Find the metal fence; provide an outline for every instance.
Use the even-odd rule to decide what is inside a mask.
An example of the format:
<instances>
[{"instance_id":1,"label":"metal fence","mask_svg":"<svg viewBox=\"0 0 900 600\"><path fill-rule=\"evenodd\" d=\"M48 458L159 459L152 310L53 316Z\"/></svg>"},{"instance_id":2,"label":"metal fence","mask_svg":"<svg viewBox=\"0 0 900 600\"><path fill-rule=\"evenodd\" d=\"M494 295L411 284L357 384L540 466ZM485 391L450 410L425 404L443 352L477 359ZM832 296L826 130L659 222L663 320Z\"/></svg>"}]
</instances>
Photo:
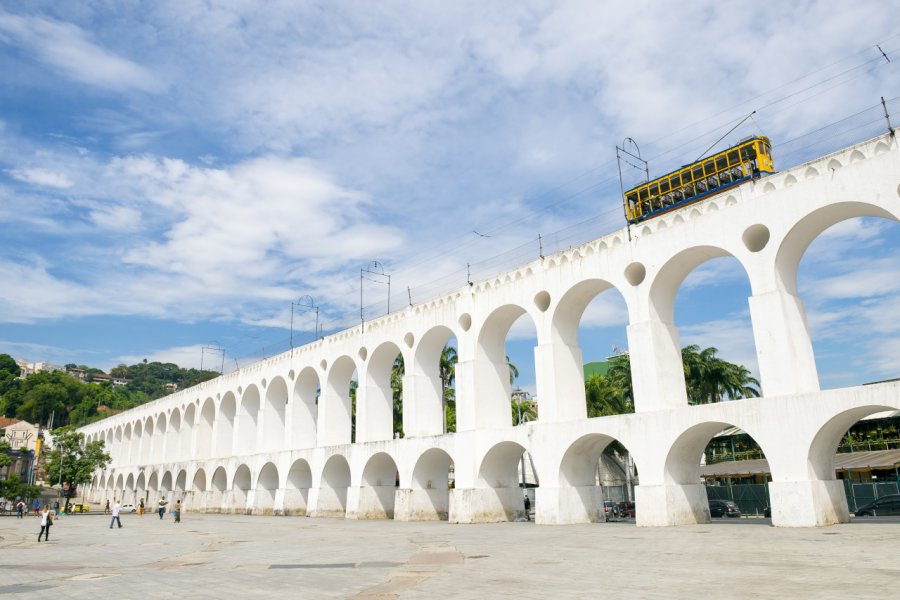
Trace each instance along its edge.
<instances>
[{"instance_id":1,"label":"metal fence","mask_svg":"<svg viewBox=\"0 0 900 600\"><path fill-rule=\"evenodd\" d=\"M729 500L734 501L740 509L743 515L762 515L765 508L770 505L768 489L768 484L724 484L720 485L706 485L708 499ZM900 483L896 481L886 481L871 483L856 483L843 479L845 488L849 511L853 513L860 507L883 496L900 493Z\"/></svg>"}]
</instances>

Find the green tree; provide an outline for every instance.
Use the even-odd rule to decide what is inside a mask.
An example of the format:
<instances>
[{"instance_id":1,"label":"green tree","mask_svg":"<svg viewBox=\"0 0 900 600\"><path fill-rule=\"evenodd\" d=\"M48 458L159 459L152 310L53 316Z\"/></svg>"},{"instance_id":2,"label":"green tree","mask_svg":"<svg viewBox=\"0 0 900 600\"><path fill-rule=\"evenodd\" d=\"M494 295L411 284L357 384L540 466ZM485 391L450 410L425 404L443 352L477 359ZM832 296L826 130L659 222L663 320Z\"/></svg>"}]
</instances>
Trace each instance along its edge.
<instances>
[{"instance_id":1,"label":"green tree","mask_svg":"<svg viewBox=\"0 0 900 600\"><path fill-rule=\"evenodd\" d=\"M393 429L394 437L404 437L403 430L403 407L402 403L403 397L403 377L405 373L405 367L402 353L397 355L392 367L390 379L390 383L392 391L392 401Z\"/></svg>"},{"instance_id":2,"label":"green tree","mask_svg":"<svg viewBox=\"0 0 900 600\"><path fill-rule=\"evenodd\" d=\"M455 370L458 360L458 356L456 348L449 345L445 345L442 351L439 363L439 373L441 381L442 391L443 415L444 421L443 426L444 432L456 432L456 418L455 389L452 387L455 380Z\"/></svg>"},{"instance_id":3,"label":"green tree","mask_svg":"<svg viewBox=\"0 0 900 600\"><path fill-rule=\"evenodd\" d=\"M702 350L696 345L690 345L682 348L682 358L689 401L692 404L704 404L718 402L725 400L760 396L759 383L744 366L731 363L718 357L718 351L714 346Z\"/></svg>"},{"instance_id":4,"label":"green tree","mask_svg":"<svg viewBox=\"0 0 900 600\"><path fill-rule=\"evenodd\" d=\"M609 373L605 376L596 373L591 375L585 383L585 389L588 418L628 413L635 411L631 399L613 377Z\"/></svg>"},{"instance_id":5,"label":"green tree","mask_svg":"<svg viewBox=\"0 0 900 600\"><path fill-rule=\"evenodd\" d=\"M70 486L70 493L66 496L64 512L68 512L69 499L77 493L77 486L90 482L94 471L105 468L112 458L104 450L105 445L103 440L98 440L85 444L83 434L70 427L57 428L52 432L53 442L53 449L48 453L45 468L49 482L68 482Z\"/></svg>"},{"instance_id":6,"label":"green tree","mask_svg":"<svg viewBox=\"0 0 900 600\"><path fill-rule=\"evenodd\" d=\"M7 408L15 407L15 414L19 418L35 424L48 423L52 414L56 414L56 424L67 424L68 407L74 406L80 403L84 392L84 385L74 378L63 372L55 372L39 372L30 375L13 390L6 394Z\"/></svg>"},{"instance_id":7,"label":"green tree","mask_svg":"<svg viewBox=\"0 0 900 600\"><path fill-rule=\"evenodd\" d=\"M512 364L508 355L506 355L506 362L508 366L510 383L512 385L515 380L519 376L519 372L516 366L513 363Z\"/></svg>"},{"instance_id":8,"label":"green tree","mask_svg":"<svg viewBox=\"0 0 900 600\"><path fill-rule=\"evenodd\" d=\"M21 373L21 369L10 355L6 354L0 354L0 396L2 396L8 391L15 387L16 380Z\"/></svg>"}]
</instances>

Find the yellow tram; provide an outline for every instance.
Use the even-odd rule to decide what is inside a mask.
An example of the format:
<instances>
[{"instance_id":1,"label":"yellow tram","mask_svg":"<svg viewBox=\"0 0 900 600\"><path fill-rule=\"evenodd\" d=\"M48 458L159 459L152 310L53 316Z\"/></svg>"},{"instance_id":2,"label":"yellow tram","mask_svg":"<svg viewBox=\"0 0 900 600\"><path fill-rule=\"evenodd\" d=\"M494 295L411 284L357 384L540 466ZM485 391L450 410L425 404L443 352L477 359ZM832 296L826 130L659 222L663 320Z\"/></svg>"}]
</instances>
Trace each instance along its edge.
<instances>
[{"instance_id":1,"label":"yellow tram","mask_svg":"<svg viewBox=\"0 0 900 600\"><path fill-rule=\"evenodd\" d=\"M770 141L765 135L747 139L736 145L704 159L682 167L670 173L626 191L624 196L628 222L633 224L656 216L668 210L688 204L718 193L724 190L767 172L774 172Z\"/></svg>"}]
</instances>

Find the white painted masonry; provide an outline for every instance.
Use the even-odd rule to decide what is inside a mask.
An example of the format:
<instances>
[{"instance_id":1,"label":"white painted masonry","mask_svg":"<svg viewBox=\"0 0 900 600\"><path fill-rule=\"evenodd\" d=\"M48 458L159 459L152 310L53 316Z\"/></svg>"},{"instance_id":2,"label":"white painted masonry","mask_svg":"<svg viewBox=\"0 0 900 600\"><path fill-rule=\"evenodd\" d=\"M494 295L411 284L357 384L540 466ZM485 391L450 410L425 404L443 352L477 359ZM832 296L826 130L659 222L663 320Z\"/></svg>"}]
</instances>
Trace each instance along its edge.
<instances>
[{"instance_id":1,"label":"white painted masonry","mask_svg":"<svg viewBox=\"0 0 900 600\"><path fill-rule=\"evenodd\" d=\"M595 482L596 463L604 448L615 439L631 451L641 479L636 492L638 526L659 526L706 522L711 518L699 474L700 456L711 437L728 425L742 428L758 442L770 463L773 524L783 526L821 526L849 520L843 486L835 480L833 456L842 434L860 418L879 411L900 409L900 382L821 391L803 306L796 284L797 266L810 243L828 227L854 216L900 217L900 153L896 138L882 136L664 215L633 228L630 242L625 229L520 267L426 303L416 305L251 366L80 429L89 440L104 439L114 461L94 479L91 498L181 498L190 510L421 520L442 519L463 523L514 519L523 512L523 496L516 479L518 461L525 449L532 455L540 483L534 504L538 524L593 522L602 511L602 496ZM681 283L692 270L713 257L735 256L746 272L752 292L749 302L764 397L702 406L687 404L674 302ZM592 298L608 289L622 294L629 313L628 337L637 413L587 420L578 329L582 313ZM537 333L535 363L539 421L511 427L505 342L511 324L524 313L533 320ZM443 434L438 360L444 344L454 335L458 345L456 380L458 434ZM399 352L405 360L403 411L405 439L392 439L390 369ZM349 380L358 373L356 443L352 443ZM451 460L456 487L447 489Z\"/></svg>"}]
</instances>

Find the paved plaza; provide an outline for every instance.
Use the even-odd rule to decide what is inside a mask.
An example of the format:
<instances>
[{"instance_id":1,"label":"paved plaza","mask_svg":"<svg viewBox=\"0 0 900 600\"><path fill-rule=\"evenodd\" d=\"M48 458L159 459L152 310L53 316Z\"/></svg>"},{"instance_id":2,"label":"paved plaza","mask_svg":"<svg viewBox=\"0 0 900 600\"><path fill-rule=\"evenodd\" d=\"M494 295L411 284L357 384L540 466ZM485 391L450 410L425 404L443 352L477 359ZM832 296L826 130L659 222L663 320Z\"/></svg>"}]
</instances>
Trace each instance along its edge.
<instances>
[{"instance_id":1,"label":"paved plaza","mask_svg":"<svg viewBox=\"0 0 900 600\"><path fill-rule=\"evenodd\" d=\"M624 598L881 598L893 595L900 576L900 519L867 519L825 528L775 529L764 519L743 519L668 528L638 528L628 522L543 527L524 522L457 526L442 522L357 521L287 517L186 514L180 525L152 514L123 516L123 529L109 529L109 517L93 514L59 517L47 542L37 543L38 518L0 517L0 595L11 598L286 598L424 599L437 598L587 598L605 596Z\"/></svg>"}]
</instances>

